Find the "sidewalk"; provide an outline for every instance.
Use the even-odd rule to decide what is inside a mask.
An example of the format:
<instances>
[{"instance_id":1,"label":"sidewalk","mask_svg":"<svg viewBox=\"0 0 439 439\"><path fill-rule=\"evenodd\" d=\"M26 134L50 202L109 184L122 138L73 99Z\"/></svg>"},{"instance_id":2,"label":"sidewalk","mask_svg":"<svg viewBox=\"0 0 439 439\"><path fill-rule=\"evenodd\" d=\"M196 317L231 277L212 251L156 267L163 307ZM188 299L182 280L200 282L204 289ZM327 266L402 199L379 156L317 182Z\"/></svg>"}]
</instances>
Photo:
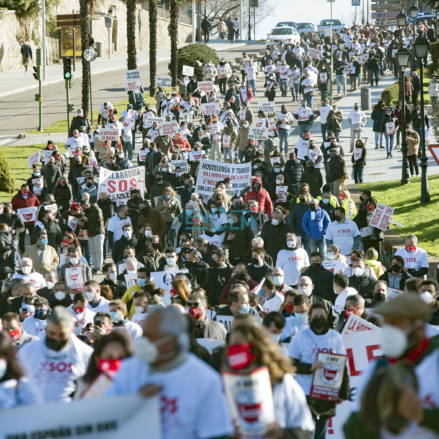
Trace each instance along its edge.
<instances>
[{"instance_id":1,"label":"sidewalk","mask_svg":"<svg viewBox=\"0 0 439 439\"><path fill-rule=\"evenodd\" d=\"M38 81L34 80L32 67L30 66L27 74L24 73L24 68L17 71L6 72L0 74L0 98L33 89L38 89ZM91 63L92 75L100 74L118 70L126 70L126 53L121 54L112 55L110 60L108 56L97 58ZM63 82L63 67L62 63L47 66L46 70L48 78L42 81L42 87L53 84ZM248 44L253 44L257 42L246 41L231 44L228 40L222 40L216 39L209 42L208 46L217 51L222 51L242 47ZM170 47L157 49L157 63L170 60ZM149 64L149 50L145 51L139 51L137 54L137 66L141 66ZM73 74L73 79L76 80L82 77L82 65L81 60L77 57L76 70Z\"/></svg>"}]
</instances>

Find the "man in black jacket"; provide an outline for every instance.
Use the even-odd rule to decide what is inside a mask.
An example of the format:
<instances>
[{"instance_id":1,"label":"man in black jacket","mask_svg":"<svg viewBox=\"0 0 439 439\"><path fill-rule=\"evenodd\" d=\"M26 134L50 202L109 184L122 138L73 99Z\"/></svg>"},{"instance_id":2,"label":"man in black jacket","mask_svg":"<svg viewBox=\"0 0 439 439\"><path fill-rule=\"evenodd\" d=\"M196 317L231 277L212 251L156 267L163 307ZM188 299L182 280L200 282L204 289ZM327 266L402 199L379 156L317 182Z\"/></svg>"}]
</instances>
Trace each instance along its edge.
<instances>
[{"instance_id":1,"label":"man in black jacket","mask_svg":"<svg viewBox=\"0 0 439 439\"><path fill-rule=\"evenodd\" d=\"M121 299L127 290L126 283L122 280L117 280L117 269L115 263L108 263L103 265L102 271L105 276L104 280L99 284L102 285L109 286L112 291L113 295L113 299Z\"/></svg>"},{"instance_id":2,"label":"man in black jacket","mask_svg":"<svg viewBox=\"0 0 439 439\"><path fill-rule=\"evenodd\" d=\"M52 194L59 179L62 175L61 169L55 164L55 157L49 157L46 164L41 167L41 174L44 178L47 185L47 191Z\"/></svg>"},{"instance_id":3,"label":"man in black jacket","mask_svg":"<svg viewBox=\"0 0 439 439\"><path fill-rule=\"evenodd\" d=\"M251 264L247 266L248 275L255 281L259 283L260 281L268 275L271 275L273 269L269 265L264 262L265 250L262 248L253 248L252 251L252 259Z\"/></svg>"},{"instance_id":4,"label":"man in black jacket","mask_svg":"<svg viewBox=\"0 0 439 439\"><path fill-rule=\"evenodd\" d=\"M366 300L372 299L372 295L373 287L375 280L373 277L369 276L365 273L365 263L363 259L355 259L352 264L353 275L349 279L349 287L355 288L362 297Z\"/></svg>"},{"instance_id":5,"label":"man in black jacket","mask_svg":"<svg viewBox=\"0 0 439 439\"><path fill-rule=\"evenodd\" d=\"M137 242L137 240L134 235L132 225L127 224L122 227L123 232L123 236L113 244L112 253L112 259L116 264L120 262L124 259L124 251L126 247L131 246L135 249Z\"/></svg>"},{"instance_id":6,"label":"man in black jacket","mask_svg":"<svg viewBox=\"0 0 439 439\"><path fill-rule=\"evenodd\" d=\"M25 73L27 74L28 69L29 65L29 60L33 60L33 55L31 46L30 46L28 41L25 41L25 42L21 47L22 63L25 68Z\"/></svg>"},{"instance_id":7,"label":"man in black jacket","mask_svg":"<svg viewBox=\"0 0 439 439\"><path fill-rule=\"evenodd\" d=\"M211 254L212 262L212 266L207 271L202 287L207 293L207 298L208 302L211 306L215 306L219 304L219 298L228 281L232 275L233 267L226 262L225 252L222 250L216 250Z\"/></svg>"},{"instance_id":8,"label":"man in black jacket","mask_svg":"<svg viewBox=\"0 0 439 439\"><path fill-rule=\"evenodd\" d=\"M298 187L300 183L303 172L303 167L301 161L297 159L295 151L294 151L289 154L289 160L285 164L284 172L288 177L296 192L298 191Z\"/></svg>"},{"instance_id":9,"label":"man in black jacket","mask_svg":"<svg viewBox=\"0 0 439 439\"><path fill-rule=\"evenodd\" d=\"M0 216L0 223L4 223L8 225L11 229L11 234L16 235L17 239L19 234L25 230L24 225L19 215L12 210L12 206L10 202L5 202L3 206L3 212Z\"/></svg>"},{"instance_id":10,"label":"man in black jacket","mask_svg":"<svg viewBox=\"0 0 439 439\"><path fill-rule=\"evenodd\" d=\"M210 22L205 16L201 24L201 29L203 30L204 40L205 44L209 43L209 34L212 28L212 26Z\"/></svg>"},{"instance_id":11,"label":"man in black jacket","mask_svg":"<svg viewBox=\"0 0 439 439\"><path fill-rule=\"evenodd\" d=\"M158 235L152 235L145 238L145 244L146 248L140 253L135 258L141 263L151 272L158 271L158 267L165 262L163 254L159 251L160 247L160 239Z\"/></svg>"},{"instance_id":12,"label":"man in black jacket","mask_svg":"<svg viewBox=\"0 0 439 439\"><path fill-rule=\"evenodd\" d=\"M60 227L52 218L53 214L47 210L44 214L42 223L37 222L33 230L31 237L31 244L36 244L39 234L43 230L47 230L48 244L56 250L58 249L61 244L63 240L63 235Z\"/></svg>"},{"instance_id":13,"label":"man in black jacket","mask_svg":"<svg viewBox=\"0 0 439 439\"><path fill-rule=\"evenodd\" d=\"M16 297L10 301L10 305L7 312L13 312L19 314L21 321L30 316L33 316L35 311L34 303L36 299L40 297L37 294L35 286L31 283L28 283L23 286L22 291L22 296Z\"/></svg>"},{"instance_id":14,"label":"man in black jacket","mask_svg":"<svg viewBox=\"0 0 439 439\"><path fill-rule=\"evenodd\" d=\"M189 273L193 275L196 279L198 285L203 285L209 268L208 264L199 259L199 255L197 249L192 249L186 253L186 260L185 264L189 271Z\"/></svg>"},{"instance_id":15,"label":"man in black jacket","mask_svg":"<svg viewBox=\"0 0 439 439\"><path fill-rule=\"evenodd\" d=\"M313 251L310 256L310 267L303 274L303 276L307 276L311 279L314 286L313 293L314 295L322 298L330 302L334 303L333 282L333 273L322 266L322 255L317 251Z\"/></svg>"},{"instance_id":16,"label":"man in black jacket","mask_svg":"<svg viewBox=\"0 0 439 439\"><path fill-rule=\"evenodd\" d=\"M328 176L327 181L333 183L333 192L335 196L338 196L342 187L348 176L345 162L342 156L338 153L336 148L332 148L330 151L330 160L328 168L329 168Z\"/></svg>"},{"instance_id":17,"label":"man in black jacket","mask_svg":"<svg viewBox=\"0 0 439 439\"><path fill-rule=\"evenodd\" d=\"M82 159L81 156L76 156L75 161L75 165L70 167L70 170L68 176L68 180L72 188L72 193L74 200L78 200L80 196L79 191L80 187L77 180L78 178L83 177L84 172L89 169L86 165L82 163Z\"/></svg>"},{"instance_id":18,"label":"man in black jacket","mask_svg":"<svg viewBox=\"0 0 439 439\"><path fill-rule=\"evenodd\" d=\"M282 250L285 243L287 234L294 232L293 228L284 221L284 215L280 210L276 209L273 212L271 221L266 222L261 232L261 237L264 241L264 247L266 252L272 257L273 261L276 261L279 251ZM256 278L252 276L249 271L250 276L254 279L257 280Z\"/></svg>"},{"instance_id":19,"label":"man in black jacket","mask_svg":"<svg viewBox=\"0 0 439 439\"><path fill-rule=\"evenodd\" d=\"M10 243L9 238L8 226L3 225L0 229L0 274L4 275L3 274L7 272L12 273L15 271L15 255L16 249L14 245ZM2 279L5 279L5 276L2 276Z\"/></svg>"}]
</instances>

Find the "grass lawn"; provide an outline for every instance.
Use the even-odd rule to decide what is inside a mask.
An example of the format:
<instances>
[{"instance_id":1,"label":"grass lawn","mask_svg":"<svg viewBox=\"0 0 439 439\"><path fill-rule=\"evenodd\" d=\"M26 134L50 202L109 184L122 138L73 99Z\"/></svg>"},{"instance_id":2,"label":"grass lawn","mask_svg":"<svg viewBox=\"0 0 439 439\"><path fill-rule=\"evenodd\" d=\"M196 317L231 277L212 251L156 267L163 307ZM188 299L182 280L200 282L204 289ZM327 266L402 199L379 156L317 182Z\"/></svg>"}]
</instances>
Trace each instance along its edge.
<instances>
[{"instance_id":1,"label":"grass lawn","mask_svg":"<svg viewBox=\"0 0 439 439\"><path fill-rule=\"evenodd\" d=\"M420 205L421 187L421 177L413 178L409 185L401 186L399 180L393 181L359 185L359 188L371 188L372 194L378 201L395 209L393 220L404 225L404 228L393 226L404 238L409 234L415 234L418 238L420 247L426 250L430 256L439 257L439 236L437 227L439 215L439 175L429 176L429 187L431 200L429 204L425 205Z\"/></svg>"},{"instance_id":2,"label":"grass lawn","mask_svg":"<svg viewBox=\"0 0 439 439\"><path fill-rule=\"evenodd\" d=\"M46 144L36 144L38 145L14 146L5 146L1 148L1 151L9 165L11 175L14 179L15 189L18 190L21 186L31 175L31 169L28 169L28 157L37 151L46 147ZM0 191L0 202L10 201L11 199L16 193L10 194Z\"/></svg>"}]
</instances>

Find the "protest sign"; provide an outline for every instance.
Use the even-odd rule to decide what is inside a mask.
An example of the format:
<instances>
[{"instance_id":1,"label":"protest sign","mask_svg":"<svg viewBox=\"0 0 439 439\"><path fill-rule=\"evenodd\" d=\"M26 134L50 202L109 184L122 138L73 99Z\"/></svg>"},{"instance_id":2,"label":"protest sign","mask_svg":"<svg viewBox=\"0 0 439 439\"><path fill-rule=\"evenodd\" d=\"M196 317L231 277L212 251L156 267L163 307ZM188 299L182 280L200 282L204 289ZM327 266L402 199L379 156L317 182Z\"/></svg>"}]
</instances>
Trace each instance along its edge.
<instances>
[{"instance_id":1,"label":"protest sign","mask_svg":"<svg viewBox=\"0 0 439 439\"><path fill-rule=\"evenodd\" d=\"M354 314L351 314L346 322L344 327L342 331L342 335L353 333L369 331L378 330L378 327L359 317Z\"/></svg>"},{"instance_id":2,"label":"protest sign","mask_svg":"<svg viewBox=\"0 0 439 439\"><path fill-rule=\"evenodd\" d=\"M275 102L273 101L259 101L258 104L258 111L262 110L266 114L275 112Z\"/></svg>"},{"instance_id":3,"label":"protest sign","mask_svg":"<svg viewBox=\"0 0 439 439\"><path fill-rule=\"evenodd\" d=\"M402 290L392 288L388 288L387 290L387 294L388 300L391 299L392 299L401 295L404 294L404 291Z\"/></svg>"},{"instance_id":4,"label":"protest sign","mask_svg":"<svg viewBox=\"0 0 439 439\"><path fill-rule=\"evenodd\" d=\"M99 140L104 141L117 141L119 136L119 131L116 129L105 129L101 128L99 132Z\"/></svg>"},{"instance_id":5,"label":"protest sign","mask_svg":"<svg viewBox=\"0 0 439 439\"><path fill-rule=\"evenodd\" d=\"M40 151L37 151L28 158L28 168L31 168L35 165L40 161Z\"/></svg>"},{"instance_id":6,"label":"protest sign","mask_svg":"<svg viewBox=\"0 0 439 439\"><path fill-rule=\"evenodd\" d=\"M189 171L188 162L185 160L173 160L169 162L174 166L174 170L176 167L180 167L182 173L188 173Z\"/></svg>"},{"instance_id":7,"label":"protest sign","mask_svg":"<svg viewBox=\"0 0 439 439\"><path fill-rule=\"evenodd\" d=\"M327 83L327 73L322 73L324 72L320 73L320 82L323 84Z\"/></svg>"},{"instance_id":8,"label":"protest sign","mask_svg":"<svg viewBox=\"0 0 439 439\"><path fill-rule=\"evenodd\" d=\"M140 80L140 70L138 69L135 69L131 70L126 70L126 79L127 83L129 81Z\"/></svg>"},{"instance_id":9,"label":"protest sign","mask_svg":"<svg viewBox=\"0 0 439 439\"><path fill-rule=\"evenodd\" d=\"M130 274L126 274L124 275L125 281L127 288L128 289L135 285L137 282L137 273L132 273Z\"/></svg>"},{"instance_id":10,"label":"protest sign","mask_svg":"<svg viewBox=\"0 0 439 439\"><path fill-rule=\"evenodd\" d=\"M222 181L226 178L230 178L232 181L233 189L237 195L240 194L243 189L249 186L252 172L251 167L251 163L239 164L231 164L201 159L196 185L196 192L209 198L212 196L218 181Z\"/></svg>"},{"instance_id":11,"label":"protest sign","mask_svg":"<svg viewBox=\"0 0 439 439\"><path fill-rule=\"evenodd\" d=\"M105 398L100 398L98 405L96 397L74 400L68 404L55 402L49 404L27 405L1 411L0 417L1 433L0 438L22 438L87 437L87 439L118 439L122 437L139 437L139 431L148 431L148 438L161 439L161 424L159 408L159 395L147 399L138 394L134 395ZM53 371L54 380L63 371ZM66 363L56 361L51 363L60 366ZM23 424L23 419L27 420Z\"/></svg>"},{"instance_id":12,"label":"protest sign","mask_svg":"<svg viewBox=\"0 0 439 439\"><path fill-rule=\"evenodd\" d=\"M148 152L147 150L140 150L138 156L138 161L140 162L144 162L146 160L146 156Z\"/></svg>"},{"instance_id":13,"label":"protest sign","mask_svg":"<svg viewBox=\"0 0 439 439\"><path fill-rule=\"evenodd\" d=\"M287 198L288 186L276 186L276 194L277 196L276 203L285 203L287 202Z\"/></svg>"},{"instance_id":14,"label":"protest sign","mask_svg":"<svg viewBox=\"0 0 439 439\"><path fill-rule=\"evenodd\" d=\"M118 275L122 274L125 270L125 263L118 263L117 266Z\"/></svg>"},{"instance_id":15,"label":"protest sign","mask_svg":"<svg viewBox=\"0 0 439 439\"><path fill-rule=\"evenodd\" d=\"M172 85L172 79L171 77L163 76L157 76L156 79L156 86L171 87Z\"/></svg>"},{"instance_id":16,"label":"protest sign","mask_svg":"<svg viewBox=\"0 0 439 439\"><path fill-rule=\"evenodd\" d=\"M174 122L170 121L172 122L164 122L160 124L159 125L159 129L160 135L171 135L171 136L178 132L179 132L179 126L178 122Z\"/></svg>"},{"instance_id":17,"label":"protest sign","mask_svg":"<svg viewBox=\"0 0 439 439\"><path fill-rule=\"evenodd\" d=\"M161 117L155 117L147 116L145 113L143 116L143 123L146 125L150 125L152 126L154 122L157 122L159 124L163 122L164 122L165 118Z\"/></svg>"},{"instance_id":18,"label":"protest sign","mask_svg":"<svg viewBox=\"0 0 439 439\"><path fill-rule=\"evenodd\" d=\"M152 273L150 280L155 284L157 288L161 288L165 290L165 295L162 299L165 305L168 306L171 304L171 296L170 291L172 288L172 282L177 274L182 273L186 273L189 271L186 269L179 269L176 265L176 271L168 271L156 272Z\"/></svg>"},{"instance_id":19,"label":"protest sign","mask_svg":"<svg viewBox=\"0 0 439 439\"><path fill-rule=\"evenodd\" d=\"M79 219L75 217L69 215L68 217L68 221L67 226L71 228L73 232L76 232L76 228L79 222Z\"/></svg>"},{"instance_id":20,"label":"protest sign","mask_svg":"<svg viewBox=\"0 0 439 439\"><path fill-rule=\"evenodd\" d=\"M216 102L212 103L205 103L201 104L202 106L202 114L205 115L218 115L220 111L220 104L219 102Z\"/></svg>"},{"instance_id":21,"label":"protest sign","mask_svg":"<svg viewBox=\"0 0 439 439\"><path fill-rule=\"evenodd\" d=\"M281 158L279 157L271 157L270 160L272 166L274 166L275 163L279 163L280 165L281 161Z\"/></svg>"},{"instance_id":22,"label":"protest sign","mask_svg":"<svg viewBox=\"0 0 439 439\"><path fill-rule=\"evenodd\" d=\"M44 204L44 209L47 213L48 212L52 213L54 219L58 211L58 205L54 203L55 204L45 205Z\"/></svg>"},{"instance_id":23,"label":"protest sign","mask_svg":"<svg viewBox=\"0 0 439 439\"><path fill-rule=\"evenodd\" d=\"M183 65L182 74L186 76L194 76L194 68L192 67Z\"/></svg>"},{"instance_id":24,"label":"protest sign","mask_svg":"<svg viewBox=\"0 0 439 439\"><path fill-rule=\"evenodd\" d=\"M315 370L314 373L310 393L310 398L328 401L337 401L343 379L346 361L346 355L330 354L320 352L318 354L317 361L323 362L323 366Z\"/></svg>"},{"instance_id":25,"label":"protest sign","mask_svg":"<svg viewBox=\"0 0 439 439\"><path fill-rule=\"evenodd\" d=\"M40 195L44 187L44 181L43 177L39 177L41 178L36 178L32 179L33 191L34 195Z\"/></svg>"},{"instance_id":26,"label":"protest sign","mask_svg":"<svg viewBox=\"0 0 439 439\"><path fill-rule=\"evenodd\" d=\"M375 227L381 230L385 231L392 216L394 211L394 209L390 207L383 204L379 203L370 222L369 226Z\"/></svg>"},{"instance_id":27,"label":"protest sign","mask_svg":"<svg viewBox=\"0 0 439 439\"><path fill-rule=\"evenodd\" d=\"M322 262L322 266L326 269L330 271L334 274L339 273L342 271L341 265L341 261L339 260L327 260L329 261L324 261Z\"/></svg>"},{"instance_id":28,"label":"protest sign","mask_svg":"<svg viewBox=\"0 0 439 439\"><path fill-rule=\"evenodd\" d=\"M242 374L227 372L222 372L222 377L225 391L229 407L234 421L238 424L240 433L245 436L255 437L263 437L266 432L275 419L273 395L268 367L264 366L256 370L249 374ZM229 362L231 358L229 355Z\"/></svg>"},{"instance_id":29,"label":"protest sign","mask_svg":"<svg viewBox=\"0 0 439 439\"><path fill-rule=\"evenodd\" d=\"M25 208L17 209L17 212L24 223L35 221L36 221L36 219L37 207L28 207L30 208Z\"/></svg>"},{"instance_id":30,"label":"protest sign","mask_svg":"<svg viewBox=\"0 0 439 439\"><path fill-rule=\"evenodd\" d=\"M225 340L217 339L199 338L195 340L199 343L198 344L206 348L211 355L213 354L216 349L222 347L226 345L226 341Z\"/></svg>"},{"instance_id":31,"label":"protest sign","mask_svg":"<svg viewBox=\"0 0 439 439\"><path fill-rule=\"evenodd\" d=\"M84 291L85 283L82 269L81 265L77 267L71 267L65 269L65 281L69 289L73 291Z\"/></svg>"},{"instance_id":32,"label":"protest sign","mask_svg":"<svg viewBox=\"0 0 439 439\"><path fill-rule=\"evenodd\" d=\"M145 185L145 166L118 171L111 171L101 167L99 175L98 199L100 193L106 193L108 198L112 201L116 201L125 204L131 197L131 189L139 189L141 194L141 198L144 199Z\"/></svg>"},{"instance_id":33,"label":"protest sign","mask_svg":"<svg viewBox=\"0 0 439 439\"><path fill-rule=\"evenodd\" d=\"M138 80L131 80L129 81L125 81L125 91L135 91L140 90L140 84Z\"/></svg>"},{"instance_id":34,"label":"protest sign","mask_svg":"<svg viewBox=\"0 0 439 439\"><path fill-rule=\"evenodd\" d=\"M263 140L267 139L268 135L268 128L266 127L262 128L253 126L250 126L249 131L248 138L251 139L259 140Z\"/></svg>"},{"instance_id":35,"label":"protest sign","mask_svg":"<svg viewBox=\"0 0 439 439\"><path fill-rule=\"evenodd\" d=\"M45 164L47 163L47 159L52 156L52 155L54 151L52 150L42 150L42 160Z\"/></svg>"},{"instance_id":36,"label":"protest sign","mask_svg":"<svg viewBox=\"0 0 439 439\"><path fill-rule=\"evenodd\" d=\"M231 327L232 323L234 320L234 316L225 316L216 314L216 321L222 324L223 324L227 331L228 332L230 332Z\"/></svg>"},{"instance_id":37,"label":"protest sign","mask_svg":"<svg viewBox=\"0 0 439 439\"><path fill-rule=\"evenodd\" d=\"M322 57L322 51L317 49L309 48L308 52L308 56L310 56L312 58L320 60Z\"/></svg>"},{"instance_id":38,"label":"protest sign","mask_svg":"<svg viewBox=\"0 0 439 439\"><path fill-rule=\"evenodd\" d=\"M204 152L204 151L200 150L202 151L191 151L189 154L189 159L190 161L201 160L202 156Z\"/></svg>"},{"instance_id":39,"label":"protest sign","mask_svg":"<svg viewBox=\"0 0 439 439\"><path fill-rule=\"evenodd\" d=\"M212 81L201 81L199 82L198 83L198 90L201 91L214 91L214 86Z\"/></svg>"}]
</instances>

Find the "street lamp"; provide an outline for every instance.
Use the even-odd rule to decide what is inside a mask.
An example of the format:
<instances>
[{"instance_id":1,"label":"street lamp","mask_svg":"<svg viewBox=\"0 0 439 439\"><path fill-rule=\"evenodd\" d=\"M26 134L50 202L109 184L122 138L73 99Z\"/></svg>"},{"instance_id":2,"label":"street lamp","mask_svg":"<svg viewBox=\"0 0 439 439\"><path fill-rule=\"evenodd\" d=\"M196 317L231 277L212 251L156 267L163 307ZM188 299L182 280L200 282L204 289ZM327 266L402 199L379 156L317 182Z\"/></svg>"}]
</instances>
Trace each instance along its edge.
<instances>
[{"instance_id":1,"label":"street lamp","mask_svg":"<svg viewBox=\"0 0 439 439\"><path fill-rule=\"evenodd\" d=\"M409 63L410 54L408 50L404 47L400 47L396 53L395 57L398 65L400 69L400 74L402 85L402 130L402 136L401 151L403 155L402 170L402 178L401 183L402 185L409 184L410 182L408 174L407 161L407 151L408 151L406 139L406 114L405 91L405 77L404 72Z\"/></svg>"},{"instance_id":2,"label":"street lamp","mask_svg":"<svg viewBox=\"0 0 439 439\"><path fill-rule=\"evenodd\" d=\"M414 53L420 64L420 82L421 104L421 129L420 142L422 155L420 159L422 172L421 189L421 204L426 204L430 202L429 190L427 173L428 159L426 155L425 140L425 117L424 102L423 79L423 75L424 61L427 57L429 45L428 39L422 33L416 40L413 45L414 49Z\"/></svg>"},{"instance_id":3,"label":"street lamp","mask_svg":"<svg viewBox=\"0 0 439 439\"><path fill-rule=\"evenodd\" d=\"M403 47L402 46L403 39L403 33L405 28L406 22L406 16L404 12L400 11L396 18L398 27L399 27L399 48ZM401 71L400 69L398 78L399 84L399 88L400 96L402 93L403 99L405 99L405 97L403 93L403 79L401 75ZM394 66L395 74L395 76L398 76L397 70L396 66Z\"/></svg>"},{"instance_id":4,"label":"street lamp","mask_svg":"<svg viewBox=\"0 0 439 439\"><path fill-rule=\"evenodd\" d=\"M413 5L409 10L410 16L413 20L413 41L415 37L415 23L416 19L418 16L419 10L416 5Z\"/></svg>"},{"instance_id":5,"label":"street lamp","mask_svg":"<svg viewBox=\"0 0 439 439\"><path fill-rule=\"evenodd\" d=\"M406 15L401 11L397 16L396 18L398 27L404 27L406 23Z\"/></svg>"}]
</instances>

